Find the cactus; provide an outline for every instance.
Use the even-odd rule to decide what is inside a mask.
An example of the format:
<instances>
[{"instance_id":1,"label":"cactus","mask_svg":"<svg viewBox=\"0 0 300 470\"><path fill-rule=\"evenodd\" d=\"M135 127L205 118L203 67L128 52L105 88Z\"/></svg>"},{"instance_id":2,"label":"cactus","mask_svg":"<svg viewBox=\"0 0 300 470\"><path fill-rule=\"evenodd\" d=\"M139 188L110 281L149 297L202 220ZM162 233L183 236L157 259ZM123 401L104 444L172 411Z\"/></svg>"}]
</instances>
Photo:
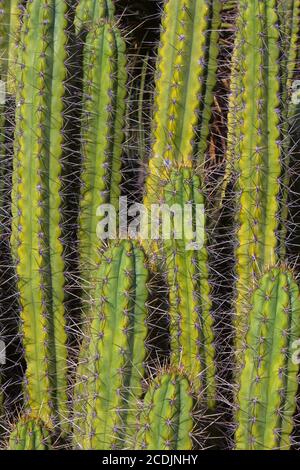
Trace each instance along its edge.
<instances>
[{"instance_id":1,"label":"cactus","mask_svg":"<svg viewBox=\"0 0 300 470\"><path fill-rule=\"evenodd\" d=\"M296 407L296 397L298 385L297 376L300 366L293 360L294 346L293 342L299 339L300 333L300 296L299 289L291 272L284 268L273 268L264 274L253 293L248 318L248 328L243 356L243 368L240 375L239 382L237 422L237 428L235 436L237 449L263 450L278 449L288 449L290 445L290 438L293 427L293 417Z\"/></svg>"},{"instance_id":2,"label":"cactus","mask_svg":"<svg viewBox=\"0 0 300 470\"><path fill-rule=\"evenodd\" d=\"M89 305L91 324L82 346L74 395L75 410L74 423L74 443L78 448L105 450L121 448L125 433L132 433L136 417L133 413L135 398L142 394L141 383L144 373L143 362L146 354L145 343L147 333L146 316L148 270L145 265L145 257L143 252L135 242L125 240L113 244L104 252L94 285L94 291Z\"/></svg>"},{"instance_id":3,"label":"cactus","mask_svg":"<svg viewBox=\"0 0 300 470\"><path fill-rule=\"evenodd\" d=\"M297 109L297 105L293 100L292 92L293 88L293 81L295 77L295 73L299 67L299 62L298 41L300 29L300 0L291 0L287 1L279 0L278 5L278 13L280 20L280 30L282 54L281 63L281 71L282 81L281 79L282 127L281 131L282 137L282 164L283 168L281 204L280 251L281 258L284 259L286 252L286 241L288 229L287 225L289 214L288 206L290 177L289 173L290 159L290 154L294 151L293 144L290 134L293 120L298 113Z\"/></svg>"},{"instance_id":4,"label":"cactus","mask_svg":"<svg viewBox=\"0 0 300 470\"><path fill-rule=\"evenodd\" d=\"M192 449L192 440L193 422L192 413L194 404L190 385L188 380L184 375L174 372L164 372L157 377L150 385L143 402L142 406L142 410L139 417L139 431L137 435L136 449L143 450L187 450Z\"/></svg>"},{"instance_id":5,"label":"cactus","mask_svg":"<svg viewBox=\"0 0 300 470\"><path fill-rule=\"evenodd\" d=\"M96 25L99 20L106 18L113 19L114 15L114 5L112 0L80 0L76 8L75 21L74 19L75 28L77 35L83 28L88 30Z\"/></svg>"},{"instance_id":6,"label":"cactus","mask_svg":"<svg viewBox=\"0 0 300 470\"><path fill-rule=\"evenodd\" d=\"M149 163L149 176L147 182L147 197L156 192L157 186L157 180L168 167L169 162L175 162L191 167L194 159L196 138L200 139L198 147L198 163L204 163L204 153L207 147L208 127L211 115L212 91L216 81L217 30L220 20L220 2L205 0L168 0L165 4L162 22L161 42L158 54L155 106L155 110L153 118L153 136L152 157Z\"/></svg>"},{"instance_id":7,"label":"cactus","mask_svg":"<svg viewBox=\"0 0 300 470\"><path fill-rule=\"evenodd\" d=\"M28 416L23 416L17 423L11 433L9 437L8 450L51 450L51 445L50 434L48 429L46 425L39 419L34 417Z\"/></svg>"},{"instance_id":8,"label":"cactus","mask_svg":"<svg viewBox=\"0 0 300 470\"><path fill-rule=\"evenodd\" d=\"M96 27L88 33L84 53L83 104L83 114L81 130L83 163L81 179L82 183L79 222L79 249L82 278L85 282L84 288L87 288L97 266L99 262L101 242L97 235L97 224L99 220L97 213L98 208L103 204L110 203L118 210L118 199L120 195L122 142L124 137L123 131L125 108L126 84L126 67L125 44L117 28L106 23Z\"/></svg>"},{"instance_id":9,"label":"cactus","mask_svg":"<svg viewBox=\"0 0 300 470\"><path fill-rule=\"evenodd\" d=\"M215 397L215 380L213 319L211 313L210 285L208 279L208 258L205 233L204 198L200 179L190 168L182 167L177 169L171 169L167 180L161 180L162 192L161 203L174 213L170 226L170 238L158 242L159 246L158 256L162 271L164 272L169 290L170 339L171 343L171 361L175 366L182 365L194 378L195 386L203 386L206 390L210 405L213 406Z\"/></svg>"},{"instance_id":10,"label":"cactus","mask_svg":"<svg viewBox=\"0 0 300 470\"><path fill-rule=\"evenodd\" d=\"M239 14L233 64L233 87L232 91L233 101L229 117L229 147L233 152L233 162L238 174L237 182L238 206L236 219L238 224L237 235L237 246L235 251L236 263L237 291L236 308L236 326L243 328L243 321L241 311L243 302L247 299L248 289L255 277L267 266L276 262L277 257L276 253L277 241L276 232L278 228L278 210L279 178L281 171L280 159L279 96L279 49L278 45L279 35L277 26L278 20L275 8L275 1L267 1L255 0L251 2L240 0L239 5ZM237 331L237 344L241 335Z\"/></svg>"},{"instance_id":11,"label":"cactus","mask_svg":"<svg viewBox=\"0 0 300 470\"><path fill-rule=\"evenodd\" d=\"M21 32L21 48L19 57L21 64L21 72L18 81L13 184L12 196L13 200L12 249L15 258L19 289L23 340L27 365L26 376L26 393L28 405L33 412L37 412L45 422L58 417L64 428L67 414L66 377L67 360L64 299L64 267L62 233L62 163L64 148L63 130L64 126L63 118L67 52L67 3L62 0L33 0L28 3Z\"/></svg>"}]
</instances>

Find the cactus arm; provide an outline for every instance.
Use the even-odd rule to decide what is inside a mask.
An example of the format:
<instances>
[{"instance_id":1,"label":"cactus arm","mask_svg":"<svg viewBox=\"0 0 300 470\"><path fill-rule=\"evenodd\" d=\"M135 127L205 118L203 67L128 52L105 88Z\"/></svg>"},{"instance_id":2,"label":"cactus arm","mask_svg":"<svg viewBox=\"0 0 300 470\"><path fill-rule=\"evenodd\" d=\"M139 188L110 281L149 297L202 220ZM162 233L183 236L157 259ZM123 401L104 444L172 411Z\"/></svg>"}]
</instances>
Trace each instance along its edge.
<instances>
[{"instance_id":1,"label":"cactus arm","mask_svg":"<svg viewBox=\"0 0 300 470\"><path fill-rule=\"evenodd\" d=\"M99 206L107 202L117 205L120 193L121 165L121 144L124 137L123 128L125 109L126 79L126 68L125 45L118 30L108 24L103 24L88 34L85 50L84 68L84 93L82 135L82 148L83 160L81 200L79 223L80 227L79 236L81 266L96 266L99 260L98 250L100 242L97 236L97 224L99 220L96 214Z\"/></svg>"},{"instance_id":2,"label":"cactus arm","mask_svg":"<svg viewBox=\"0 0 300 470\"><path fill-rule=\"evenodd\" d=\"M75 389L75 397L76 411L79 411L79 429L84 421L84 431L76 432L75 439L75 444L84 449L102 449L121 448L123 444L125 427L127 436L132 433L132 423L136 423L136 418L132 414L132 407L131 402L141 394L141 380L143 376L143 363L145 356L145 341L147 332L146 323L146 308L148 271L145 267L144 253L133 242L127 241L116 243L105 252L95 284L95 303L92 307L93 311L90 315L92 319L88 344L83 346L81 360L83 366L79 365L78 374L78 385ZM85 388L81 385L83 375L87 378ZM80 401L84 404L80 410Z\"/></svg>"},{"instance_id":3,"label":"cactus arm","mask_svg":"<svg viewBox=\"0 0 300 470\"><path fill-rule=\"evenodd\" d=\"M29 403L33 411L41 411L41 417L48 422L53 408L60 417L65 417L67 413L66 382L66 338L64 312L64 274L63 249L61 239L61 185L60 181L63 146L62 136L63 122L62 118L66 54L65 50L66 40L66 3L62 1L35 0L29 3L21 33L22 50L22 71L18 95L19 107L17 114L13 187L14 198L17 202L16 216L13 221L11 244L13 252L16 256L25 352L27 364L27 387Z\"/></svg>"},{"instance_id":4,"label":"cactus arm","mask_svg":"<svg viewBox=\"0 0 300 470\"><path fill-rule=\"evenodd\" d=\"M189 167L170 170L167 181L163 182L162 201L171 209L175 203L182 211L182 233L181 239L173 239L160 241L158 256L160 260L162 272L166 273L166 279L169 289L169 305L171 348L171 362L175 367L181 364L191 375L194 379L195 385L198 389L202 386L206 390L209 406L214 407L215 391L215 361L213 321L211 309L210 288L208 280L208 265L207 242L204 232L205 227L198 227L203 245L195 249L188 248L187 244L192 241L186 232L187 228L184 224L184 212L188 206L192 208L192 225L195 227L197 206L204 206L205 201L201 188L201 182L199 178ZM172 221L171 233L180 228Z\"/></svg>"},{"instance_id":5,"label":"cactus arm","mask_svg":"<svg viewBox=\"0 0 300 470\"><path fill-rule=\"evenodd\" d=\"M240 90L243 104L240 117L241 128L239 141L234 149L235 157L240 157L235 164L238 172L237 191L239 196L237 216L238 229L237 233L238 245L235 251L236 259L237 290L238 294L236 304L237 323L241 317L241 307L254 278L264 267L276 262L276 238L279 184L278 180L280 175L279 116L278 117L279 101L278 95L279 87L278 75L279 71L278 59L279 55L278 44L278 31L276 27L277 18L274 7L274 2L263 2L255 1L250 3L242 1L240 7L243 21L241 23L241 39L247 46L243 55ZM243 333L236 335L243 337Z\"/></svg>"},{"instance_id":6,"label":"cactus arm","mask_svg":"<svg viewBox=\"0 0 300 470\"><path fill-rule=\"evenodd\" d=\"M137 449L148 450L188 450L192 448L191 434L193 427L192 411L193 409L193 400L190 394L190 386L187 379L175 373L165 373L157 377L150 385L145 397L139 420L140 428L137 439Z\"/></svg>"},{"instance_id":7,"label":"cactus arm","mask_svg":"<svg viewBox=\"0 0 300 470\"><path fill-rule=\"evenodd\" d=\"M201 89L201 84L199 78L203 75L205 48L205 31L208 21L209 9L208 2L201 0L190 1L176 0L170 0L166 3L162 23L161 45L159 49L157 71L155 109L153 120L153 135L154 141L152 149L152 156L149 163L149 170L150 176L147 183L147 193L151 193L155 184L155 179L159 178L168 161L176 161L191 167L193 156L195 133L195 128L197 124L197 111L199 106L198 95Z\"/></svg>"},{"instance_id":8,"label":"cactus arm","mask_svg":"<svg viewBox=\"0 0 300 470\"><path fill-rule=\"evenodd\" d=\"M246 339L246 350L244 354L244 367L240 375L238 399L239 409L237 416L238 427L236 433L236 443L237 449L249 449L264 450L277 448L284 449L290 447L290 436L292 429L292 417L296 407L295 398L297 391L297 377L299 366L292 363L292 342L299 337L300 331L299 323L300 307L299 289L290 273L279 269L272 269L263 276L257 288L253 294L249 319L249 328Z\"/></svg>"},{"instance_id":9,"label":"cactus arm","mask_svg":"<svg viewBox=\"0 0 300 470\"><path fill-rule=\"evenodd\" d=\"M74 22L76 34L78 34L81 30L85 28L89 29L95 25L100 20L105 18L109 19L113 19L115 11L114 5L112 0L80 0L76 8L76 12Z\"/></svg>"}]
</instances>

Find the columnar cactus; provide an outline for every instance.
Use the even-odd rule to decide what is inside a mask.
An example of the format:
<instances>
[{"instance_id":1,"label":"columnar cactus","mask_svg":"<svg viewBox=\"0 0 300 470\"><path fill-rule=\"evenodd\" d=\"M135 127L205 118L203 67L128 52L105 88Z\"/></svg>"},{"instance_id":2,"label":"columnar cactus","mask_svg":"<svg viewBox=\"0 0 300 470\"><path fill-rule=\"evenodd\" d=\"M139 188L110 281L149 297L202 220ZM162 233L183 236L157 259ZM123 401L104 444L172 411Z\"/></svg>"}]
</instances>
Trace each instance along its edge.
<instances>
[{"instance_id":1,"label":"columnar cactus","mask_svg":"<svg viewBox=\"0 0 300 470\"><path fill-rule=\"evenodd\" d=\"M237 449L263 450L278 449L288 449L291 443L290 438L293 427L293 417L296 407L296 395L298 387L297 377L299 370L299 366L293 358L295 352L294 341L299 340L300 334L300 296L299 289L291 272L284 268L273 268L263 275L252 295L251 308L248 317L248 328L243 355L243 366L239 379L239 389L237 398L238 410L236 414L237 428L235 436Z\"/></svg>"},{"instance_id":2,"label":"columnar cactus","mask_svg":"<svg viewBox=\"0 0 300 470\"><path fill-rule=\"evenodd\" d=\"M155 110L153 118L153 139L152 156L149 163L149 176L147 182L147 197L156 193L157 182L164 171L168 169L169 161L191 166L195 156L196 138L200 138L198 153L198 163L204 163L204 154L207 145L208 129L211 113L212 91L216 81L216 65L218 30L220 19L220 2L205 0L168 0L165 4L162 21L162 30L158 55L155 103Z\"/></svg>"},{"instance_id":3,"label":"columnar cactus","mask_svg":"<svg viewBox=\"0 0 300 470\"><path fill-rule=\"evenodd\" d=\"M108 18L113 20L115 10L114 5L112 0L80 0L76 8L75 21L74 20L75 29L78 34L83 28L88 30L92 28L97 24L100 19Z\"/></svg>"},{"instance_id":4,"label":"columnar cactus","mask_svg":"<svg viewBox=\"0 0 300 470\"><path fill-rule=\"evenodd\" d=\"M144 373L143 361L146 355L145 343L147 332L146 320L148 291L147 286L149 274L146 266L144 253L135 242L125 240L114 243L104 252L93 288L93 292L89 303L91 323L82 346L74 395L75 410L74 419L74 445L80 448L106 450L122 447L125 434L134 433L136 418L133 412L135 399L142 394L141 384Z\"/></svg>"},{"instance_id":5,"label":"columnar cactus","mask_svg":"<svg viewBox=\"0 0 300 470\"><path fill-rule=\"evenodd\" d=\"M179 373L171 372L163 372L151 383L143 401L142 408L139 418L139 431L137 435L137 440L135 444L135 448L141 450L187 450L192 449L192 442L193 420L192 415L194 403L189 382L187 378Z\"/></svg>"},{"instance_id":6,"label":"columnar cactus","mask_svg":"<svg viewBox=\"0 0 300 470\"><path fill-rule=\"evenodd\" d=\"M66 380L67 361L64 300L64 267L62 233L63 216L62 211L62 162L64 155L64 103L67 51L67 3L62 0L35 0L28 2L23 21L19 59L21 66L21 71L18 81L14 161L13 190L13 214L11 243L16 265L21 312L23 340L27 365L26 376L26 393L28 404L32 411L38 413L45 422L56 416L64 426L67 413Z\"/></svg>"},{"instance_id":7,"label":"columnar cactus","mask_svg":"<svg viewBox=\"0 0 300 470\"><path fill-rule=\"evenodd\" d=\"M212 302L210 296L209 273L208 269L207 236L205 232L204 198L200 179L189 167L173 168L169 172L168 179L161 180L162 189L161 208L165 207L174 215L170 219L170 232L162 235L167 237L158 243L159 247L157 254L169 288L169 302L171 354L171 361L176 367L180 364L194 376L195 386L205 388L211 406L215 398L215 380L213 319L211 313ZM165 229L162 222L160 229Z\"/></svg>"},{"instance_id":8,"label":"columnar cactus","mask_svg":"<svg viewBox=\"0 0 300 470\"><path fill-rule=\"evenodd\" d=\"M25 416L20 418L10 435L9 440L8 446L8 450L51 450L51 443L50 434L48 429L46 425L39 419L34 417L29 416Z\"/></svg>"},{"instance_id":9,"label":"columnar cactus","mask_svg":"<svg viewBox=\"0 0 300 470\"><path fill-rule=\"evenodd\" d=\"M234 165L238 175L237 182L238 206L236 218L237 224L236 269L237 287L236 311L238 327L243 328L243 320L241 316L242 305L246 298L249 287L255 277L264 267L276 262L278 216L279 177L281 172L280 157L280 135L279 62L280 51L278 46L279 34L275 0L240 0L239 5L239 14L233 64L230 114L229 115L229 161ZM238 332L237 337L242 337L243 332Z\"/></svg>"},{"instance_id":10,"label":"columnar cactus","mask_svg":"<svg viewBox=\"0 0 300 470\"><path fill-rule=\"evenodd\" d=\"M126 83L126 67L125 44L117 27L102 23L90 31L87 36L84 51L83 104L83 111L81 131L83 164L81 179L82 183L79 222L79 248L82 277L86 284L84 288L88 285L99 262L99 250L101 243L97 233L97 225L100 221L96 211L102 204L111 203L117 211L119 202L121 177L121 163L122 143L124 136L123 130L125 109Z\"/></svg>"}]
</instances>

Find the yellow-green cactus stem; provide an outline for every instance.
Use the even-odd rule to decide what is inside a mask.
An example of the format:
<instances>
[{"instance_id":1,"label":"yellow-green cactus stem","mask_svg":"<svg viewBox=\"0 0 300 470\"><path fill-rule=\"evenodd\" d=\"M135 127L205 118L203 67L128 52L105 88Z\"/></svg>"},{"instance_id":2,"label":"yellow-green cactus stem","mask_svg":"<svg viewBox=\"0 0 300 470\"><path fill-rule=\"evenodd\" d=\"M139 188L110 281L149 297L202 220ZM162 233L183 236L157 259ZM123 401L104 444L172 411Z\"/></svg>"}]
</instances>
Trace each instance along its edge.
<instances>
[{"instance_id":1,"label":"yellow-green cactus stem","mask_svg":"<svg viewBox=\"0 0 300 470\"><path fill-rule=\"evenodd\" d=\"M244 320L242 316L243 303L247 301L247 294L255 278L264 268L276 262L277 257L276 253L277 243L279 178L281 173L280 154L280 108L279 89L280 85L279 74L279 42L278 19L275 0L254 0L250 2L243 0L239 1L239 14L234 56L237 66L237 81L233 71L232 103L230 110L228 139L233 156L233 162L238 175L236 187L238 197L237 220L237 245L235 250L236 262L236 284L237 292L236 305L237 349L243 334Z\"/></svg>"},{"instance_id":2,"label":"yellow-green cactus stem","mask_svg":"<svg viewBox=\"0 0 300 470\"><path fill-rule=\"evenodd\" d=\"M29 416L25 416L20 418L11 433L9 437L8 450L51 450L51 441L49 429L47 427L40 419L33 417Z\"/></svg>"},{"instance_id":3,"label":"yellow-green cactus stem","mask_svg":"<svg viewBox=\"0 0 300 470\"><path fill-rule=\"evenodd\" d=\"M149 251L154 253L154 264L159 266L165 277L169 292L170 339L171 343L171 362L175 367L182 366L192 376L196 388L204 388L211 408L214 404L216 392L215 373L215 355L211 292L209 277L206 225L206 219L204 211L205 200L200 177L189 167L176 167L169 169L168 177L160 181L159 192L161 196L158 207L160 214L156 214L159 218L159 233L150 234L158 240L152 244ZM169 228L163 221L166 215L169 221ZM153 204L150 210L154 210Z\"/></svg>"},{"instance_id":4,"label":"yellow-green cactus stem","mask_svg":"<svg viewBox=\"0 0 300 470\"><path fill-rule=\"evenodd\" d=\"M113 19L115 11L113 0L80 0L76 8L76 12L74 21L76 33L79 33L83 28L88 30L92 28L102 19Z\"/></svg>"},{"instance_id":5,"label":"yellow-green cactus stem","mask_svg":"<svg viewBox=\"0 0 300 470\"><path fill-rule=\"evenodd\" d=\"M220 2L205 0L167 0L163 11L161 39L158 53L157 74L155 96L155 105L153 121L153 140L152 153L149 165L149 176L147 182L147 196L156 192L157 181L168 166L169 161L183 164L187 166L192 166L197 135L200 139L198 151L200 162L204 161L203 153L206 147L212 100L212 90L216 82L217 29L220 21Z\"/></svg>"},{"instance_id":6,"label":"yellow-green cactus stem","mask_svg":"<svg viewBox=\"0 0 300 470\"><path fill-rule=\"evenodd\" d=\"M296 397L298 386L297 376L299 371L298 361L292 360L295 352L294 342L299 340L300 334L300 298L299 289L293 277L292 273L284 268L273 268L263 275L252 295L250 311L248 317L248 328L243 356L243 368L239 377L239 389L237 397L238 410L236 414L237 429L235 434L236 448L244 450L254 450L289 449L291 443L290 438L293 427L293 415L296 409Z\"/></svg>"},{"instance_id":7,"label":"yellow-green cactus stem","mask_svg":"<svg viewBox=\"0 0 300 470\"><path fill-rule=\"evenodd\" d=\"M107 23L103 23L90 31L87 36L84 52L83 104L82 127L81 131L83 164L81 178L82 183L79 222L79 248L82 277L85 289L87 289L97 267L100 259L99 249L103 242L98 238L97 225L100 220L97 211L101 205L109 203L113 205L117 211L119 204L121 177L121 164L122 144L124 137L123 127L124 123L127 73L126 67L125 43L117 28Z\"/></svg>"},{"instance_id":8,"label":"yellow-green cactus stem","mask_svg":"<svg viewBox=\"0 0 300 470\"><path fill-rule=\"evenodd\" d=\"M25 390L29 408L47 422L58 417L64 427L67 422L67 360L64 297L64 285L65 281L62 237L62 185L61 180L64 143L63 133L64 125L64 104L67 51L67 3L63 0L34 0L28 2L21 31L20 66L21 72L18 81L12 198L13 202L13 214L11 243L16 265L21 313L23 341L27 366Z\"/></svg>"},{"instance_id":9,"label":"yellow-green cactus stem","mask_svg":"<svg viewBox=\"0 0 300 470\"><path fill-rule=\"evenodd\" d=\"M300 30L300 0L278 0L278 13L280 21L281 52L282 56L281 61L281 79L282 127L281 131L282 137L282 164L283 168L282 183L281 214L280 220L281 224L280 231L280 255L283 260L286 253L286 242L288 227L288 220L289 212L288 205L290 176L289 175L290 155L293 151L293 143L290 134L294 119L297 114L297 103L293 96L293 85L295 77L295 73L298 69L300 60L298 43Z\"/></svg>"},{"instance_id":10,"label":"yellow-green cactus stem","mask_svg":"<svg viewBox=\"0 0 300 470\"><path fill-rule=\"evenodd\" d=\"M145 342L147 334L146 324L148 291L147 284L149 275L143 251L135 242L125 240L112 243L104 253L89 303L91 323L82 346L74 395L75 410L74 415L74 445L82 449L110 450L116 448L122 448L125 434L134 433L136 420L134 409L135 400L142 394L142 381L144 374L143 364L146 354Z\"/></svg>"},{"instance_id":11,"label":"yellow-green cactus stem","mask_svg":"<svg viewBox=\"0 0 300 470\"><path fill-rule=\"evenodd\" d=\"M135 448L141 450L188 450L192 449L192 442L193 420L192 414L194 403L190 385L188 379L179 373L173 372L165 372L153 380L145 396L142 406L142 410L139 417L139 429L135 445Z\"/></svg>"}]
</instances>

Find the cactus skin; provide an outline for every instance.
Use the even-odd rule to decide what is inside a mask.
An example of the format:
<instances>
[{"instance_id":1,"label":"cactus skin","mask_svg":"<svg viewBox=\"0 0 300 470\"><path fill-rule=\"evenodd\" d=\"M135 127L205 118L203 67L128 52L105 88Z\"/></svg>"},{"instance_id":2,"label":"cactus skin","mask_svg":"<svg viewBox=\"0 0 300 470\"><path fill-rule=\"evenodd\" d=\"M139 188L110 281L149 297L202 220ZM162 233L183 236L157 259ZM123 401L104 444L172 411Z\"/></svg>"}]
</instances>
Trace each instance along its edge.
<instances>
[{"instance_id":1,"label":"cactus skin","mask_svg":"<svg viewBox=\"0 0 300 470\"><path fill-rule=\"evenodd\" d=\"M165 5L162 21L161 43L158 54L155 106L153 121L153 137L152 156L149 163L149 176L147 182L147 195L155 194L156 188L155 180L160 177L168 166L169 160L191 167L194 158L195 144L198 132L200 139L198 153L199 163L204 161L203 154L205 150L211 111L212 90L216 80L216 31L207 32L208 26L216 27L219 21L220 7L220 1L211 2L207 0L168 0ZM207 64L207 50L211 56Z\"/></svg>"},{"instance_id":2,"label":"cactus skin","mask_svg":"<svg viewBox=\"0 0 300 470\"><path fill-rule=\"evenodd\" d=\"M192 240L186 230L187 226L182 217L182 233L179 239L161 240L158 255L162 262L161 270L165 273L166 279L169 289L169 304L171 347L171 362L175 367L181 365L194 377L195 387L202 385L206 391L210 406L214 406L215 392L215 371L214 358L215 354L214 345L213 319L211 315L212 303L210 297L210 286L208 280L208 257L205 232L205 217L203 221L204 225L198 228L203 245L193 250L186 245ZM167 180L161 180L162 190L162 203L167 205L170 210L175 203L183 211L185 205L189 204L193 211L192 222L188 227L194 226L196 217L195 212L197 205L204 206L204 198L200 179L190 168L183 167L170 170ZM180 228L172 221L171 226L171 234Z\"/></svg>"},{"instance_id":3,"label":"cactus skin","mask_svg":"<svg viewBox=\"0 0 300 470\"><path fill-rule=\"evenodd\" d=\"M147 283L149 274L145 264L145 257L143 252L135 242L125 240L111 245L103 255L90 305L91 326L82 347L74 395L75 414L74 437L74 446L85 449L107 450L122 447L125 429L127 435L134 431L133 426L137 418L132 412L136 398L142 394L141 382L144 374L143 362L146 354L145 343L147 332L146 321Z\"/></svg>"},{"instance_id":4,"label":"cactus skin","mask_svg":"<svg viewBox=\"0 0 300 470\"><path fill-rule=\"evenodd\" d=\"M75 30L77 34L83 29L89 29L94 27L100 20L105 18L109 19L113 19L115 11L114 5L112 0L80 0L76 8L76 12L74 22L75 26Z\"/></svg>"},{"instance_id":5,"label":"cactus skin","mask_svg":"<svg viewBox=\"0 0 300 470\"><path fill-rule=\"evenodd\" d=\"M235 251L237 280L236 319L237 328L243 328L243 320L241 316L243 302L247 301L247 292L256 276L266 267L275 263L277 258L276 252L277 244L276 232L278 228L278 207L279 179L281 171L280 159L279 94L279 49L278 44L279 34L277 26L278 20L275 8L275 1L254 0L250 2L241 0L234 55L238 70L233 69L233 100L236 99L235 105L230 107L228 144L233 151L233 163L238 173L237 184L238 202L237 217L237 246ZM237 331L237 349L241 335Z\"/></svg>"},{"instance_id":6,"label":"cactus skin","mask_svg":"<svg viewBox=\"0 0 300 470\"><path fill-rule=\"evenodd\" d=\"M9 439L8 450L51 450L51 444L49 431L46 426L42 421L37 418L29 416L25 416L20 419L11 433Z\"/></svg>"},{"instance_id":7,"label":"cactus skin","mask_svg":"<svg viewBox=\"0 0 300 470\"><path fill-rule=\"evenodd\" d=\"M79 249L82 277L88 286L100 259L99 249L102 244L97 235L97 225L100 221L96 211L101 204L112 203L117 211L118 205L118 199L120 195L122 142L124 137L123 127L124 123L126 88L126 67L125 44L118 29L108 24L101 24L88 33L84 53L84 87L82 131L82 150L83 160L81 198L79 221Z\"/></svg>"},{"instance_id":8,"label":"cactus skin","mask_svg":"<svg viewBox=\"0 0 300 470\"><path fill-rule=\"evenodd\" d=\"M237 422L238 426L235 435L237 449L263 450L274 449L288 449L290 445L290 437L293 427L293 415L296 409L297 379L299 367L292 359L293 351L293 342L300 338L300 298L299 289L290 272L283 268L273 268L262 277L252 296L251 308L248 319L249 326L247 334L244 355L244 366L240 376L239 383Z\"/></svg>"},{"instance_id":9,"label":"cactus skin","mask_svg":"<svg viewBox=\"0 0 300 470\"><path fill-rule=\"evenodd\" d=\"M151 384L145 396L139 421L140 429L138 433L135 448L139 450L188 450L192 449L192 442L191 435L193 428L193 421L192 417L193 405L193 399L190 390L190 385L188 379L180 374L173 372L169 372L158 376Z\"/></svg>"},{"instance_id":10,"label":"cactus skin","mask_svg":"<svg viewBox=\"0 0 300 470\"><path fill-rule=\"evenodd\" d=\"M64 424L67 415L66 378L67 361L64 302L64 271L63 248L61 237L62 215L61 178L64 143L63 138L64 81L66 77L67 5L63 0L35 0L28 2L21 33L21 42L22 46L20 57L22 63L17 100L13 186L12 195L14 201L11 244L16 263L20 301L23 341L27 365L26 376L26 391L28 406L46 422L55 416Z\"/></svg>"}]
</instances>

